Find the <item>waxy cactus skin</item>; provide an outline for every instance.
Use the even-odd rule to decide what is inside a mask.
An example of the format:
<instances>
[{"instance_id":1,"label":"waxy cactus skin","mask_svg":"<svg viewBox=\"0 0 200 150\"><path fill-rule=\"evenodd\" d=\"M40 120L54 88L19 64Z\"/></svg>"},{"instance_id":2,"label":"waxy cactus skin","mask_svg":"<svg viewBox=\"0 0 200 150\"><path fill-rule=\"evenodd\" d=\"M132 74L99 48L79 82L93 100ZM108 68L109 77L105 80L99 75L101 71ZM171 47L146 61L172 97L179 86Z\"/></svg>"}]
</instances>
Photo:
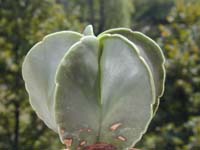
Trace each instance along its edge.
<instances>
[{"instance_id":1,"label":"waxy cactus skin","mask_svg":"<svg viewBox=\"0 0 200 150\"><path fill-rule=\"evenodd\" d=\"M165 60L162 52L158 45L151 39L140 32L136 32L126 28L119 28L108 30L95 37L91 24L88 25L82 34L71 31L64 31L58 32L48 35L31 49L25 58L22 68L22 72L31 105L38 115L44 122L47 126L59 134L62 143L66 145L67 149L76 150L109 149L126 150L130 149L139 141L146 130L159 105L159 100L163 93L164 89L165 73L164 64Z\"/></svg>"}]
</instances>

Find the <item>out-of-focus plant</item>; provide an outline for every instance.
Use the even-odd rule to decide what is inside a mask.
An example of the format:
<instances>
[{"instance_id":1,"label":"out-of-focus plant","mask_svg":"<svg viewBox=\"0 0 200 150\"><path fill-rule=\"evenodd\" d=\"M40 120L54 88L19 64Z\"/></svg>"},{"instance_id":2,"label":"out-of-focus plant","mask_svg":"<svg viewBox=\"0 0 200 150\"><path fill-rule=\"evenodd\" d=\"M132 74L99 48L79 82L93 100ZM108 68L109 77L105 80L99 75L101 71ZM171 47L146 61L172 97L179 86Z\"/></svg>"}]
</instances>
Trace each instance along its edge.
<instances>
[{"instance_id":1,"label":"out-of-focus plant","mask_svg":"<svg viewBox=\"0 0 200 150\"><path fill-rule=\"evenodd\" d=\"M170 14L166 17L167 24L163 24L159 25L161 36L158 40L161 46L164 50L166 57L167 76L166 89L165 94L161 103L161 108L155 120L153 128L154 130L148 134L143 141L146 149L157 149L190 150L196 150L200 149L199 132L200 100L200 10L200 1L193 0L189 1L180 0L176 2L176 6L172 9Z\"/></svg>"},{"instance_id":2,"label":"out-of-focus plant","mask_svg":"<svg viewBox=\"0 0 200 150\"><path fill-rule=\"evenodd\" d=\"M81 26L80 22L73 15L67 17L61 5L57 5L54 0L47 0L43 1L37 0L29 1L31 0L19 0L15 1L9 0L0 0L0 150L28 150L45 149L52 150L60 144L56 144L55 135L48 131L41 121L35 117L35 115L27 103L27 95L24 90L23 81L21 75L21 66L23 58L27 51L34 42L40 40L46 34L60 30L72 28L80 31ZM55 143L50 146L48 142ZM32 130L33 126L35 130ZM32 140L37 139L39 140Z\"/></svg>"},{"instance_id":3,"label":"out-of-focus plant","mask_svg":"<svg viewBox=\"0 0 200 150\"><path fill-rule=\"evenodd\" d=\"M93 33L92 26L88 26L82 34L70 31L63 31L51 34L47 36L30 50L24 61L22 69L23 76L29 96L31 105L38 115L45 123L51 129L58 133L63 144L66 144L68 150L85 149L89 150L94 149L108 149L108 147L113 150L117 149L126 150L132 148L145 132L150 122L158 107L160 98L163 93L165 75L164 64L164 57L160 48L155 42L140 32L136 32L126 28L118 28L106 31L96 37Z\"/></svg>"}]
</instances>

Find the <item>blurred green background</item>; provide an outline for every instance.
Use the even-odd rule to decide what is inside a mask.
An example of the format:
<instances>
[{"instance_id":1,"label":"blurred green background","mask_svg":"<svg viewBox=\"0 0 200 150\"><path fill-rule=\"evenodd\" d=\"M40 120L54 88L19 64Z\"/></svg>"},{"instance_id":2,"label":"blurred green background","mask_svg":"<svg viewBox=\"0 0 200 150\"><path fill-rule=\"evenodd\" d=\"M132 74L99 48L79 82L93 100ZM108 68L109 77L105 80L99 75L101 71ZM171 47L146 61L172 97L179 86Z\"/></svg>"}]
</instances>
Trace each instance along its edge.
<instances>
[{"instance_id":1,"label":"blurred green background","mask_svg":"<svg viewBox=\"0 0 200 150\"><path fill-rule=\"evenodd\" d=\"M141 31L157 41L162 48L167 60L166 65L167 70L166 89L164 95L161 99L160 107L147 132L142 139L135 147L145 150L200 150L200 0L0 0L0 150L59 150L65 147L60 142L58 137L54 132L47 128L37 116L30 106L21 73L21 65L25 56L30 48L37 42L41 40L44 35L57 31L64 30L72 30L82 32L86 25L93 24L96 35L107 29L115 27L129 27L135 30Z\"/></svg>"}]
</instances>

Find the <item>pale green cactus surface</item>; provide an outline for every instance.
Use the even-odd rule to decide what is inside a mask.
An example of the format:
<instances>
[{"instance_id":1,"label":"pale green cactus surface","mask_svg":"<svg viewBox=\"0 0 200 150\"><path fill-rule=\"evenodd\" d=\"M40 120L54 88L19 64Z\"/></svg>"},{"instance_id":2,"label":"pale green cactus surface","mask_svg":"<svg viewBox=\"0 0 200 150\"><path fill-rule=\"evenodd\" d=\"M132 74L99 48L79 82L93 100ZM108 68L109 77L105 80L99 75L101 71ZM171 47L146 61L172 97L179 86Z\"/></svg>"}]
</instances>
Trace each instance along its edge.
<instances>
[{"instance_id":1,"label":"pale green cactus surface","mask_svg":"<svg viewBox=\"0 0 200 150\"><path fill-rule=\"evenodd\" d=\"M164 88L165 74L164 64L165 60L162 52L158 45L151 39L140 32L136 32L126 28L118 28L105 31L98 36L95 36L91 25L89 25L82 34L71 31L64 31L58 32L48 35L31 49L25 58L22 68L22 73L29 96L31 105L38 115L44 122L47 126L59 134L61 141L73 150L81 149L83 147L97 143L106 143L114 145L119 150L127 150L134 146L141 138L145 132L159 105L159 100L163 93Z\"/></svg>"}]
</instances>

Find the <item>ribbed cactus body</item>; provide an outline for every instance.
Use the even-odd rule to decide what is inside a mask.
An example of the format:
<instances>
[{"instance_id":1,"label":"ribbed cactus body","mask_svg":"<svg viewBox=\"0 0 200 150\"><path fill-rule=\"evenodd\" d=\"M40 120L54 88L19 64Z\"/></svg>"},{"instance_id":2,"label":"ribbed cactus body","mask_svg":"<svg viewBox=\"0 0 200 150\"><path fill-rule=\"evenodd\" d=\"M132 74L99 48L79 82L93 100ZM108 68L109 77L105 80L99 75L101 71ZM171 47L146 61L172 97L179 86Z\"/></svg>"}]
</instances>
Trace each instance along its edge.
<instances>
[{"instance_id":1,"label":"ribbed cactus body","mask_svg":"<svg viewBox=\"0 0 200 150\"><path fill-rule=\"evenodd\" d=\"M162 51L156 43L148 37L141 33L124 28L119 28L106 31L98 36L94 36L92 26L88 26L82 34L70 31L63 31L48 35L31 49L25 58L22 69L23 76L29 96L31 105L38 115L45 123L49 127L59 134L61 141L73 150L79 149L97 143L107 143L113 145L120 150L131 148L141 137L145 132L149 124L159 105L159 99L163 94L165 74L164 65L164 57Z\"/></svg>"}]
</instances>

